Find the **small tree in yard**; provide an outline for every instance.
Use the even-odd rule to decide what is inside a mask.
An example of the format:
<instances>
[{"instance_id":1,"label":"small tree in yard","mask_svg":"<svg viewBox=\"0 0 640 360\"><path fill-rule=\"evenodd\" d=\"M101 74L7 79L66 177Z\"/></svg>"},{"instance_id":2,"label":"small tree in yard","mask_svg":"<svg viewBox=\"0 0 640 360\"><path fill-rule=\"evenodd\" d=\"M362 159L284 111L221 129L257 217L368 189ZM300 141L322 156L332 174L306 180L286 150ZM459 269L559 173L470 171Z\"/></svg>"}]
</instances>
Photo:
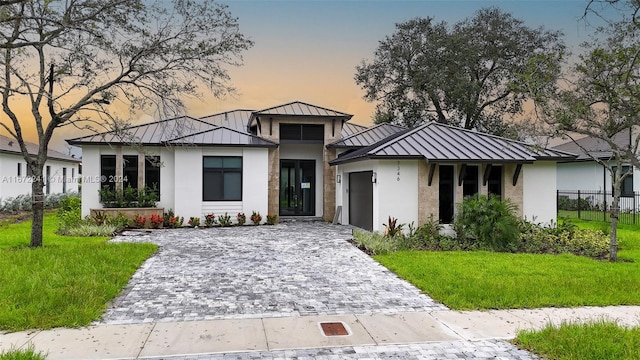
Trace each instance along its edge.
<instances>
[{"instance_id":1,"label":"small tree in yard","mask_svg":"<svg viewBox=\"0 0 640 360\"><path fill-rule=\"evenodd\" d=\"M567 76L565 82L554 88L537 86L534 67L530 75L530 85L536 94L536 104L538 113L556 134L566 135L573 139L576 134L589 136L602 142L612 152L611 159L603 159L584 150L592 159L606 168L610 173L613 186L613 198L610 207L611 228L610 237L610 261L617 261L617 225L619 213L619 203L623 182L628 173L623 172L623 165L630 164L640 166L638 158L638 149L640 138L637 134L637 127L640 123L640 48L637 40L640 35L640 29L632 24L618 23L600 32L608 36L604 40L584 45L585 52ZM622 142L618 140L620 136L625 136L627 140Z\"/></svg>"},{"instance_id":2,"label":"small tree in yard","mask_svg":"<svg viewBox=\"0 0 640 360\"><path fill-rule=\"evenodd\" d=\"M116 113L117 108L127 108L131 112L155 108L161 116L183 112L185 97L198 95L201 85L208 87L218 97L232 90L225 65L237 66L241 64L241 53L253 44L239 32L238 23L223 6L207 1L176 0L172 2L136 0L10 0L0 2L0 93L4 118L0 118L0 126L16 139L34 177L32 186L33 204L32 247L42 246L44 166L49 143L55 131L61 127L71 125L81 128L115 130L121 129L124 122ZM28 127L34 127L38 137L38 155L28 155L24 138ZM30 108L28 117L17 112L23 107Z\"/></svg>"}]
</instances>

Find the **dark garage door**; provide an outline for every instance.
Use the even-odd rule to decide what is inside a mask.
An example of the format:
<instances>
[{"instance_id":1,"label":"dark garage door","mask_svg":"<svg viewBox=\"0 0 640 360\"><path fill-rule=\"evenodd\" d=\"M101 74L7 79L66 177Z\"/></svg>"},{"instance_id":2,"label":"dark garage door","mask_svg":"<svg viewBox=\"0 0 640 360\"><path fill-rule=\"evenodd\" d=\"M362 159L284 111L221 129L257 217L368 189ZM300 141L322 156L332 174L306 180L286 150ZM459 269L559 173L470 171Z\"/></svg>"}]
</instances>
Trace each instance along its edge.
<instances>
[{"instance_id":1,"label":"dark garage door","mask_svg":"<svg viewBox=\"0 0 640 360\"><path fill-rule=\"evenodd\" d=\"M373 194L372 171L368 171L366 172L355 172L349 174L349 223L360 228L372 231L373 227Z\"/></svg>"}]
</instances>

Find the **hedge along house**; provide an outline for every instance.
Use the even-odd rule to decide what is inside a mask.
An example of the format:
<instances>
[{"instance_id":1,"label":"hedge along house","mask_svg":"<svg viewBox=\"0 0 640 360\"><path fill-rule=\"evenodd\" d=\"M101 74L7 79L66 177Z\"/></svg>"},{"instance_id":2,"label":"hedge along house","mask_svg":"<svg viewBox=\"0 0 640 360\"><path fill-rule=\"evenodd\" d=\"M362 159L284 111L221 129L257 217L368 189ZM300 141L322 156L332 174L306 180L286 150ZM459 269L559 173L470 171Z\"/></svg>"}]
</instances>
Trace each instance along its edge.
<instances>
[{"instance_id":1,"label":"hedge along house","mask_svg":"<svg viewBox=\"0 0 640 360\"><path fill-rule=\"evenodd\" d=\"M519 215L537 222L549 223L556 220L556 162L574 159L575 155L566 152L539 148L525 143L431 122L413 129L387 128L362 132L329 144L328 148L343 151L338 157L329 163L336 168L336 204L342 208L342 221L365 229L379 231L391 216L397 218L400 223L413 223L419 225L426 223L431 215L441 223L448 224L452 222L456 211L456 204L461 203L464 197L479 194L492 194L509 199L517 206Z\"/></svg>"},{"instance_id":2,"label":"hedge along house","mask_svg":"<svg viewBox=\"0 0 640 360\"><path fill-rule=\"evenodd\" d=\"M203 216L210 213L219 214L226 212L233 217L240 211L250 215L252 211L290 216L309 216L333 219L335 208L335 169L327 163L336 157L336 149L326 148L327 144L362 130L361 125L343 124L353 116L348 114L300 102L295 102L258 111L238 110L208 116L198 119L187 116L144 124L131 127L121 134L110 132L67 140L69 144L81 146L85 163L82 205L83 216L88 215L91 209L101 207L98 190L105 185L115 189L130 186L137 188L157 186L160 195L159 208L172 209L181 216Z\"/></svg>"}]
</instances>

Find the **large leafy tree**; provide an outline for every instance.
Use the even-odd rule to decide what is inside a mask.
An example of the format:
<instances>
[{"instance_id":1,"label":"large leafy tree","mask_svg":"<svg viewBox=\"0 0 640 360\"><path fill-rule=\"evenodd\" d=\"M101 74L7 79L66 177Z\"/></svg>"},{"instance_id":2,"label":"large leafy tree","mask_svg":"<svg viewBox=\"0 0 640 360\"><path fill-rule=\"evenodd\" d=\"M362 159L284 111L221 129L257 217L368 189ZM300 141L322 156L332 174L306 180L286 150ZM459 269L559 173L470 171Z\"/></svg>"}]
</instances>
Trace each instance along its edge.
<instances>
[{"instance_id":1,"label":"large leafy tree","mask_svg":"<svg viewBox=\"0 0 640 360\"><path fill-rule=\"evenodd\" d=\"M588 136L598 140L611 150L611 158L603 159L584 148L583 151L610 172L613 189L612 199L609 210L611 220L610 243L610 259L614 262L617 258L617 225L619 213L619 204L624 178L631 173L623 171L625 165L631 164L640 167L638 156L640 137L637 136L637 128L640 123L640 45L638 41L640 30L635 24L623 21L619 22L599 31L602 40L583 44L584 53L579 57L579 61L568 68L563 80L554 88L549 87L541 88L532 81L531 89L535 96L536 109L539 117L545 121L551 131L577 140L577 135Z\"/></svg>"},{"instance_id":2,"label":"large leafy tree","mask_svg":"<svg viewBox=\"0 0 640 360\"><path fill-rule=\"evenodd\" d=\"M478 11L474 16L451 26L444 22L436 22L431 18L420 18L397 24L395 33L381 41L372 61L363 61L356 69L355 81L365 90L364 99L378 103L375 121L390 121L411 127L426 121L436 121L500 135L515 136L506 119L523 114L523 104L529 96L523 84L522 76L530 67L532 61L551 63L539 69L553 68L561 59L565 48L559 32L530 28L510 14L495 8L486 8ZM554 72L545 74L545 78L555 81Z\"/></svg>"},{"instance_id":3,"label":"large leafy tree","mask_svg":"<svg viewBox=\"0 0 640 360\"><path fill-rule=\"evenodd\" d=\"M253 44L240 33L237 20L222 6L209 1L177 0L172 1L120 0L9 0L0 2L0 91L3 115L0 125L16 139L34 177L32 186L33 202L33 219L31 247L42 246L43 196L43 169L49 144L55 131L64 126L112 128L124 119L116 115L123 107L133 111L154 109L162 115L183 111L185 97L199 95L200 89L210 89L216 96L231 91L226 65L240 65L242 52ZM24 139L29 126L36 129L39 148L37 156L28 154ZM19 112L24 106L30 110L28 117Z\"/></svg>"}]
</instances>

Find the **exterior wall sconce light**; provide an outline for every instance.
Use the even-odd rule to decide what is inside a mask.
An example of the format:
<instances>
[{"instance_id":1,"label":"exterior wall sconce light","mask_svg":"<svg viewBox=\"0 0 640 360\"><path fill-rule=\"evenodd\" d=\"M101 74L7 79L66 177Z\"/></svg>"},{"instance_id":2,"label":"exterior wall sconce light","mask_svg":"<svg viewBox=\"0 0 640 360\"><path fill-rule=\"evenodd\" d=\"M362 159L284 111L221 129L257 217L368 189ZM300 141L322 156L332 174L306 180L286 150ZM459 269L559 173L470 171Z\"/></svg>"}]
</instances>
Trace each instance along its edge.
<instances>
[{"instance_id":1,"label":"exterior wall sconce light","mask_svg":"<svg viewBox=\"0 0 640 360\"><path fill-rule=\"evenodd\" d=\"M376 172L372 172L372 177L371 179L372 183L377 183L377 174Z\"/></svg>"},{"instance_id":2,"label":"exterior wall sconce light","mask_svg":"<svg viewBox=\"0 0 640 360\"><path fill-rule=\"evenodd\" d=\"M341 183L341 176L342 175L338 174L336 180L336 181L338 184Z\"/></svg>"}]
</instances>

